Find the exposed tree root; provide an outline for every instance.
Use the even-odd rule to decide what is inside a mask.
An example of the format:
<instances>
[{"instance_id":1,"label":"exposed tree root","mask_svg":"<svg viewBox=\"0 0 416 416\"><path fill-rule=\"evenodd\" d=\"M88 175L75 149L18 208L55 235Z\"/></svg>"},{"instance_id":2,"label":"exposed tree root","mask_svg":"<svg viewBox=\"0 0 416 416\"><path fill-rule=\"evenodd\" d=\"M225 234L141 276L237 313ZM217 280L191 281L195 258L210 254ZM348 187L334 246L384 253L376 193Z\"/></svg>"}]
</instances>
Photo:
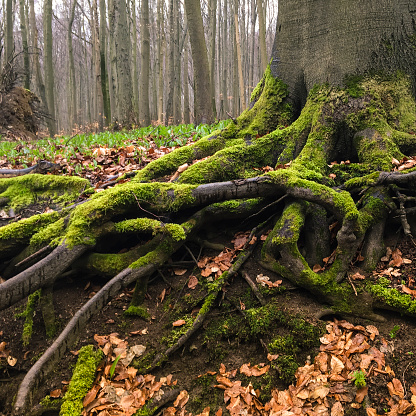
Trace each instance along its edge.
<instances>
[{"instance_id":1,"label":"exposed tree root","mask_svg":"<svg viewBox=\"0 0 416 416\"><path fill-rule=\"evenodd\" d=\"M377 320L381 318L372 311L376 305L391 308L410 315L416 315L416 302L408 295L369 279L352 285L345 278L351 263L357 259L357 250L364 257L360 266L372 270L382 254L384 229L392 214L399 213L405 233L411 237L411 221L416 195L413 184L416 173L389 172L392 158L400 160L408 153L416 152L416 105L407 80L398 74L390 78L363 78L353 92L324 86L313 89L299 117L290 124L290 104L286 101L287 89L268 70L253 95L255 104L227 128L186 147L178 149L151 163L130 181L96 194L82 204L72 205L69 210L33 217L0 228L0 257L11 264L0 269L8 275L19 272L0 286L0 309L9 307L39 288L49 286L70 267L111 278L103 288L80 309L56 340L29 372L21 386L16 402L16 414L23 414L29 402L32 390L75 338L87 320L123 288L139 278L141 291L145 290L148 276L155 271L183 244L201 227L220 220L242 218L252 221L255 213L259 223L272 214L277 220L262 248L263 264L313 294L337 313L354 314ZM0 182L0 198L11 207L22 207L39 194L46 198L47 179L33 175L32 179L11 178ZM153 367L184 345L201 326L224 283L250 253L248 248L230 270L214 283L191 329L173 346L156 357ZM63 190L71 195L65 202L72 203L84 188L86 183L69 178L60 178L53 182L53 190ZM162 176L174 173L184 162L192 165L173 183L157 182ZM55 247L53 251L39 261L47 247ZM333 160L346 163L333 166ZM23 188L26 200L18 194ZM126 253L118 253L122 245Z\"/></svg>"}]
</instances>

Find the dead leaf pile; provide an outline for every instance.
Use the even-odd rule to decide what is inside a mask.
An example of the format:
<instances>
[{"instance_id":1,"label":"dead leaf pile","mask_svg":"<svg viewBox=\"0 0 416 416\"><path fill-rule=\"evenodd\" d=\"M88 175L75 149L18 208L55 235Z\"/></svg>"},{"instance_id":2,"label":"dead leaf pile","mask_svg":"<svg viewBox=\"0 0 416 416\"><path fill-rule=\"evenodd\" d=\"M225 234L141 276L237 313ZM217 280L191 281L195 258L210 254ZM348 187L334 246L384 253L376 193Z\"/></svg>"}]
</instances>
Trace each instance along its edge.
<instances>
[{"instance_id":1,"label":"dead leaf pile","mask_svg":"<svg viewBox=\"0 0 416 416\"><path fill-rule=\"evenodd\" d=\"M225 247L223 251L216 256L212 257L206 256L202 258L198 261L198 266L201 270L201 276L206 277L213 280L219 277L222 273L230 268L234 259L238 254L238 252L244 249L248 245L254 244L257 238L253 237L249 240L250 232L240 232L235 235L231 241L233 245L233 249Z\"/></svg>"},{"instance_id":2,"label":"dead leaf pile","mask_svg":"<svg viewBox=\"0 0 416 416\"><path fill-rule=\"evenodd\" d=\"M95 335L94 338L105 355L106 359L105 364L99 368L95 384L85 397L83 401L83 416L97 415L102 416L118 415L129 416L133 415L137 410L141 408L151 399L158 399L164 394L163 387L168 388L176 384L176 381L172 381L172 374L157 381L154 375L145 375L137 374L137 369L129 365L135 357L142 355L147 348L142 345L134 345L129 347L127 341L118 338L118 334L114 333L106 336ZM117 357L119 357L116 367L112 369L113 364Z\"/></svg>"},{"instance_id":3,"label":"dead leaf pile","mask_svg":"<svg viewBox=\"0 0 416 416\"><path fill-rule=\"evenodd\" d=\"M393 165L393 171L400 171L412 168L416 165L416 157L414 156L410 158L410 159L406 157L403 157L400 161L394 158L393 158L391 162Z\"/></svg>"},{"instance_id":4,"label":"dead leaf pile","mask_svg":"<svg viewBox=\"0 0 416 416\"><path fill-rule=\"evenodd\" d=\"M393 280L392 284L391 286L405 293L410 295L414 298L416 298L416 285L413 273L406 277L403 276L403 266L411 264L412 260L403 257L402 252L397 248L393 250L389 247L387 247L385 257L384 255L381 259L382 262L387 263L387 267L382 269L378 271L373 271L373 277L385 277L389 278ZM394 281L396 281L399 280L401 284L396 284Z\"/></svg>"},{"instance_id":5,"label":"dead leaf pile","mask_svg":"<svg viewBox=\"0 0 416 416\"><path fill-rule=\"evenodd\" d=\"M389 408L389 416L404 415L416 416L416 384L410 387L411 395L410 401L405 398L404 389L401 383L389 366L386 366L383 349L387 351L389 347L384 339L378 340L378 329L374 326L355 326L345 321L336 321L327 325L328 333L321 338L320 352L316 357L313 364L307 364L296 371L296 384L283 391L274 390L270 401L263 405L258 399L259 392L254 390L250 384L246 387L241 386L241 381L231 381L235 373L222 370L217 378L218 383L217 387L224 390L224 400L231 415L257 415L280 416L302 415L317 416L342 416L347 409L358 409L365 405L368 416L378 416L376 409L371 404L371 397L368 397L368 383L378 384L382 380L388 379L387 388L390 395L383 406ZM243 365L239 372L248 375L259 375L268 370L269 366L261 368L256 366L251 369L249 365ZM354 382L357 372L363 372L367 385L358 389Z\"/></svg>"}]
</instances>

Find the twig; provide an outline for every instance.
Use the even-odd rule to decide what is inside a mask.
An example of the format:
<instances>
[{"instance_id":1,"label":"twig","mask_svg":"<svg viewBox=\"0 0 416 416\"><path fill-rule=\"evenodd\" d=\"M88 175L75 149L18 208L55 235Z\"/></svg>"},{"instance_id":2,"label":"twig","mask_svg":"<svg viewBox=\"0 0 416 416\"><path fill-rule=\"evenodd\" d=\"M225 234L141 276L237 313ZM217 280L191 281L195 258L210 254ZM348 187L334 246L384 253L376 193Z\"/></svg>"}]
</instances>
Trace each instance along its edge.
<instances>
[{"instance_id":1,"label":"twig","mask_svg":"<svg viewBox=\"0 0 416 416\"><path fill-rule=\"evenodd\" d=\"M262 208L257 212L246 218L243 222L243 223L247 221L253 217L257 216L263 212L265 210L279 203L289 195L285 194L280 198L267 205Z\"/></svg>"},{"instance_id":2,"label":"twig","mask_svg":"<svg viewBox=\"0 0 416 416\"><path fill-rule=\"evenodd\" d=\"M186 244L184 244L185 249L186 249L191 256L196 265L198 266L198 262L194 256L192 252Z\"/></svg>"},{"instance_id":3,"label":"twig","mask_svg":"<svg viewBox=\"0 0 416 416\"><path fill-rule=\"evenodd\" d=\"M237 118L236 120L229 112L226 112L227 114L232 120L235 124L238 124Z\"/></svg>"},{"instance_id":4,"label":"twig","mask_svg":"<svg viewBox=\"0 0 416 416\"><path fill-rule=\"evenodd\" d=\"M255 295L263 307L264 306L268 303L266 301L258 289L256 285L252 280L246 271L242 271L242 275L253 291Z\"/></svg>"},{"instance_id":5,"label":"twig","mask_svg":"<svg viewBox=\"0 0 416 416\"><path fill-rule=\"evenodd\" d=\"M353 283L352 282L351 278L349 277L351 276L348 276L348 280L354 291L356 297L357 296L358 296L356 289Z\"/></svg>"},{"instance_id":6,"label":"twig","mask_svg":"<svg viewBox=\"0 0 416 416\"><path fill-rule=\"evenodd\" d=\"M44 253L52 250L52 247L48 245L47 245L31 255L27 257L15 265L16 268L21 266L34 259L35 258L39 257L44 254Z\"/></svg>"},{"instance_id":7,"label":"twig","mask_svg":"<svg viewBox=\"0 0 416 416\"><path fill-rule=\"evenodd\" d=\"M147 210L143 208L140 204L139 200L134 192L133 193L133 194L136 200L137 204L141 210L152 216L157 219L160 220L160 216L158 216Z\"/></svg>"}]
</instances>

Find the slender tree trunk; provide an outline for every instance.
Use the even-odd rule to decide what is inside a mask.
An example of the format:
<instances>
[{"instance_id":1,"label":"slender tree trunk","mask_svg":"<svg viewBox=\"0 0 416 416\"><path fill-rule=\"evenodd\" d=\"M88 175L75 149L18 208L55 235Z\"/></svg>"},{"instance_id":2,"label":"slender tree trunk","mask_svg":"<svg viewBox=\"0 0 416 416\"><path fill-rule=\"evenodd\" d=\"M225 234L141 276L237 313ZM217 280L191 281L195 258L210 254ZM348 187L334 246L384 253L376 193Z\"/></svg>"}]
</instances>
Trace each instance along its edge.
<instances>
[{"instance_id":1,"label":"slender tree trunk","mask_svg":"<svg viewBox=\"0 0 416 416\"><path fill-rule=\"evenodd\" d=\"M49 130L49 134L52 136L56 134L55 105L55 97L54 90L55 84L54 79L53 56L52 20L52 0L45 0L44 3L43 26L44 46L44 55L45 77L45 81L46 95L48 104L48 108L51 119L48 124Z\"/></svg>"},{"instance_id":2,"label":"slender tree trunk","mask_svg":"<svg viewBox=\"0 0 416 416\"><path fill-rule=\"evenodd\" d=\"M266 28L265 21L263 4L263 0L257 0L257 11L259 22L259 43L260 47L261 67L261 72L264 72L268 63L266 44Z\"/></svg>"},{"instance_id":3,"label":"slender tree trunk","mask_svg":"<svg viewBox=\"0 0 416 416\"><path fill-rule=\"evenodd\" d=\"M125 0L115 0L114 3L115 25L115 47L116 57L117 79L117 112L119 121L123 127L129 128L136 122L134 113L133 104L130 60L130 47L127 17L127 5Z\"/></svg>"},{"instance_id":4,"label":"slender tree trunk","mask_svg":"<svg viewBox=\"0 0 416 416\"><path fill-rule=\"evenodd\" d=\"M92 7L93 5L92 14L92 29L93 37L92 35L93 45L93 58L95 94L96 109L95 116L97 118L99 131L103 131L104 125L104 104L102 88L101 75L100 51L99 34L99 27L98 4L98 0L93 0Z\"/></svg>"},{"instance_id":5,"label":"slender tree trunk","mask_svg":"<svg viewBox=\"0 0 416 416\"><path fill-rule=\"evenodd\" d=\"M174 29L174 4L175 0L170 0L169 11L169 48L169 53L168 76L169 82L168 97L166 107L166 118L167 124L172 124L174 115L173 112L174 88L175 88L175 75L174 58L175 54L174 37L175 32Z\"/></svg>"},{"instance_id":6,"label":"slender tree trunk","mask_svg":"<svg viewBox=\"0 0 416 416\"><path fill-rule=\"evenodd\" d=\"M25 0L19 0L19 14L21 35L23 54L23 72L24 86L26 89L30 89L30 66L28 46L28 42L26 22L26 11L25 13L26 5Z\"/></svg>"},{"instance_id":7,"label":"slender tree trunk","mask_svg":"<svg viewBox=\"0 0 416 416\"><path fill-rule=\"evenodd\" d=\"M211 94L210 76L209 71L207 50L206 46L202 20L200 0L185 0L185 6L189 30L193 64L195 87L195 123L212 123L214 120L211 101L207 99Z\"/></svg>"},{"instance_id":8,"label":"slender tree trunk","mask_svg":"<svg viewBox=\"0 0 416 416\"><path fill-rule=\"evenodd\" d=\"M109 28L110 28L109 33L109 84L110 100L112 120L113 121L119 117L117 107L117 90L117 70L116 65L117 61L115 45L115 34L116 26L115 13L115 9L114 2L118 0L108 0L108 6Z\"/></svg>"},{"instance_id":9,"label":"slender tree trunk","mask_svg":"<svg viewBox=\"0 0 416 416\"><path fill-rule=\"evenodd\" d=\"M13 28L13 0L6 0L6 8L5 31L5 61L8 62L12 58L14 51Z\"/></svg>"},{"instance_id":10,"label":"slender tree trunk","mask_svg":"<svg viewBox=\"0 0 416 416\"><path fill-rule=\"evenodd\" d=\"M111 109L109 93L109 83L107 67L107 32L106 9L106 5L105 0L99 0L100 18L99 36L100 52L100 62L101 84L101 88L103 99L104 121L107 127L111 120Z\"/></svg>"},{"instance_id":11,"label":"slender tree trunk","mask_svg":"<svg viewBox=\"0 0 416 416\"><path fill-rule=\"evenodd\" d=\"M185 42L184 55L184 63L183 80L184 86L183 84L184 104L184 123L189 124L190 122L190 114L189 91L189 47L187 39ZM188 36L185 37L188 38Z\"/></svg>"},{"instance_id":12,"label":"slender tree trunk","mask_svg":"<svg viewBox=\"0 0 416 416\"><path fill-rule=\"evenodd\" d=\"M133 105L135 114L141 115L139 110L140 106L139 99L139 70L137 54L138 46L137 47L138 42L137 41L138 37L137 28L136 3L135 0L131 0L131 4L132 38L132 74L133 96ZM141 31L140 35L143 43L143 23L141 26ZM142 123L141 118L139 115L139 123ZM143 8L143 1L141 6ZM142 68L140 64L141 70Z\"/></svg>"},{"instance_id":13,"label":"slender tree trunk","mask_svg":"<svg viewBox=\"0 0 416 416\"><path fill-rule=\"evenodd\" d=\"M157 0L157 27L159 35L158 40L158 45L157 60L156 69L158 76L158 82L157 105L157 118L159 123L163 123L163 94L164 76L163 78L164 70L164 63L165 41L165 33L163 21L163 5L162 0Z\"/></svg>"},{"instance_id":14,"label":"slender tree trunk","mask_svg":"<svg viewBox=\"0 0 416 416\"><path fill-rule=\"evenodd\" d=\"M217 116L216 107L216 101L215 78L215 73L216 55L215 50L216 52L216 38L217 16L217 0L211 0L210 5L211 3L210 17L211 15L211 50L210 71L211 91L211 95L212 109L214 118L218 117Z\"/></svg>"},{"instance_id":15,"label":"slender tree trunk","mask_svg":"<svg viewBox=\"0 0 416 416\"><path fill-rule=\"evenodd\" d=\"M149 4L148 0L142 0L141 7L141 64L140 87L140 103L139 107L140 111L140 125L149 126L151 122L150 117L149 90L150 68L150 42L149 19Z\"/></svg>"},{"instance_id":16,"label":"slender tree trunk","mask_svg":"<svg viewBox=\"0 0 416 416\"><path fill-rule=\"evenodd\" d=\"M241 108L242 110L246 109L244 82L242 67L242 63L241 48L239 31L238 10L238 0L235 0L234 18L235 32L236 44L237 64L238 74L238 78L240 105L239 112Z\"/></svg>"},{"instance_id":17,"label":"slender tree trunk","mask_svg":"<svg viewBox=\"0 0 416 416\"><path fill-rule=\"evenodd\" d=\"M71 6L67 32L68 59L69 61L69 79L68 98L69 120L70 128L73 128L78 122L78 112L76 100L77 94L77 87L75 79L75 68L73 51L72 34L72 30L75 14L75 9L77 4L77 0L73 0L73 2Z\"/></svg>"},{"instance_id":18,"label":"slender tree trunk","mask_svg":"<svg viewBox=\"0 0 416 416\"><path fill-rule=\"evenodd\" d=\"M173 110L174 120L175 124L180 124L182 121L182 117L181 86L181 75L182 71L181 69L182 59L181 59L183 43L181 44L180 38L181 26L180 21L181 21L178 2L176 0L174 3L174 19L175 23L174 36L175 40L174 45L174 77L174 89L173 106Z\"/></svg>"}]
</instances>

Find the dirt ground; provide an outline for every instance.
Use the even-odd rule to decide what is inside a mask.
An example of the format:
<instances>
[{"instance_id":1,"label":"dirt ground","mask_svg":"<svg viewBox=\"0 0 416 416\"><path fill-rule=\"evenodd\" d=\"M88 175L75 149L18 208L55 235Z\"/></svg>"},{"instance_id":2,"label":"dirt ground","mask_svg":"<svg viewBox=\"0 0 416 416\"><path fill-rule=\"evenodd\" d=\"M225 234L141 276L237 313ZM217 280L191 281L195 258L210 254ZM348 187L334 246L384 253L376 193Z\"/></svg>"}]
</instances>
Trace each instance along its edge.
<instances>
[{"instance_id":1,"label":"dirt ground","mask_svg":"<svg viewBox=\"0 0 416 416\"><path fill-rule=\"evenodd\" d=\"M135 317L124 316L123 312L128 307L133 287L126 289L91 320L77 344L72 347L73 352L87 344L98 345L94 340L94 334L105 335L118 332L120 338L128 340L129 345L144 344L148 350L155 349L160 351L164 344L163 338L170 335L173 311L181 304L188 303L192 312L199 304L193 305L190 299L197 299L203 295L203 290L200 286L192 289L187 285L190 276L194 271L192 266L182 275L175 275L170 267L161 270L164 280L159 273L151 277L145 304L151 317L148 321ZM152 372L157 378L171 374L178 380L178 388L189 391L190 399L203 396L202 387L197 378L208 371L217 371L222 362L228 370L238 368L245 363L257 364L267 361L265 348L260 341L237 339L232 335L215 341L214 347L206 337L210 322L226 313L238 315L238 307L245 303L247 307L256 303L247 284L239 275L224 289L221 302L229 302L233 306L227 313L220 306L214 310L202 329L162 367ZM46 337L39 307L35 316L33 336L28 347L23 347L21 339L24 319L16 317L16 313L25 307L24 301L0 313L0 343L5 342L10 355L17 360L14 366L6 364L4 360L0 362L0 416L11 415L11 405L18 386L27 371L53 341ZM321 319L343 318L356 325L375 325L389 346L386 361L406 390L416 382L416 319L402 316L392 312L376 311L386 318L385 323L377 323L349 316L337 317L329 315ZM77 275L60 279L54 287L54 301L55 313L61 329L82 304L106 282L99 279ZM294 288L284 280L282 285L288 289L276 296L277 303L283 311L302 316L315 326L321 321L317 318L324 307L303 290ZM77 357L68 351L55 370L38 390L35 403L52 391L60 389L64 392L70 379ZM369 382L369 393L371 401L376 404L379 415L386 410L387 388L381 377L377 384ZM402 242L399 246L403 253L412 263L404 266L402 278L413 278L416 270L416 251L410 243ZM260 272L269 276L271 281L281 278L261 268L256 261L257 254L242 268L254 279ZM299 362L315 356L319 351L319 341L317 347L299 352ZM195 414L211 403L211 399L205 397L205 403L195 402L191 410ZM174 261L191 260L184 249L174 257ZM284 328L270 327L270 338L277 333L284 333ZM222 234L219 238L226 244L230 237ZM198 246L189 246L196 256L199 250ZM207 250L201 255L215 255L213 251ZM277 381L279 389L287 386L281 381ZM365 414L359 409L350 414ZM378 269L382 270L386 264L381 262ZM143 335L137 332L147 329ZM224 414L228 414L223 405Z\"/></svg>"}]
</instances>

